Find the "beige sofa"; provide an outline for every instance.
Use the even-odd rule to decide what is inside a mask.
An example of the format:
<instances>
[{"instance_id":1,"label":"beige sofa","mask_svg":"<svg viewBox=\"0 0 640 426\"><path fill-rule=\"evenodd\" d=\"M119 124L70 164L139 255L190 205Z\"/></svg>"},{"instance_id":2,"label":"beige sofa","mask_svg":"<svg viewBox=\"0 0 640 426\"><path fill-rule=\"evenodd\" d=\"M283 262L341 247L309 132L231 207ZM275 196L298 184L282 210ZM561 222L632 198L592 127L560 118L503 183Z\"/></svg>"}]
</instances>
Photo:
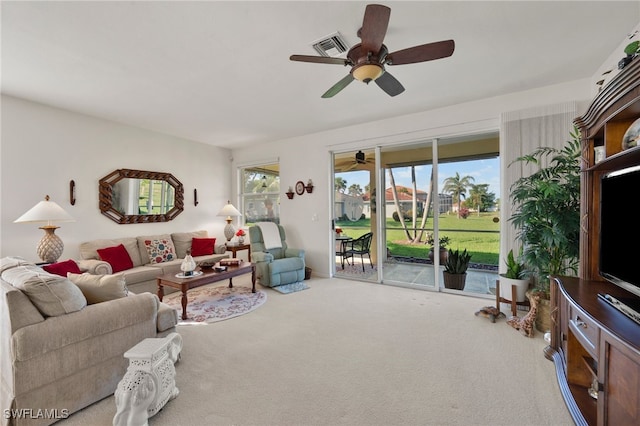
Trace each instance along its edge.
<instances>
[{"instance_id":1,"label":"beige sofa","mask_svg":"<svg viewBox=\"0 0 640 426\"><path fill-rule=\"evenodd\" d=\"M107 262L100 260L99 249L116 246L122 244L125 248L133 264L132 268L120 272L124 274L128 289L135 293L150 292L154 294L157 290L156 278L164 273L180 273L180 266L188 250L191 250L192 238L208 238L206 229L201 231L153 235L111 239L102 239L85 242L80 245L80 260L76 261L81 270L94 274L113 274L112 266ZM160 240L167 241L175 255L177 259L159 263L153 263L145 242ZM214 255L194 256L196 263L207 261L215 262L227 257L224 242L220 243L216 242ZM170 293L174 289L166 289L166 293Z\"/></svg>"},{"instance_id":2,"label":"beige sofa","mask_svg":"<svg viewBox=\"0 0 640 426\"><path fill-rule=\"evenodd\" d=\"M83 291L67 278L48 273L37 266L18 258L2 258L0 265L0 425L48 425L112 394L125 373L128 363L124 353L145 338L164 336L174 331L178 320L176 311L160 301L154 293L131 294L115 299L88 305Z\"/></svg>"}]
</instances>

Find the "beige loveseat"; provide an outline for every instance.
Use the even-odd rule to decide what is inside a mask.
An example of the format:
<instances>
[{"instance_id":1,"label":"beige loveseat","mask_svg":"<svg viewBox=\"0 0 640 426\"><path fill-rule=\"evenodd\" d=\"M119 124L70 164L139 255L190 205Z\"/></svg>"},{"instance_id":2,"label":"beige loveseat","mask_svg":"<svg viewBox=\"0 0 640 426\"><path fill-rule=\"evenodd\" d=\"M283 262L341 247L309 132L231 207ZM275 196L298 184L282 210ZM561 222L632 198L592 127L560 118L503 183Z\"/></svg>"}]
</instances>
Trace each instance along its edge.
<instances>
[{"instance_id":1,"label":"beige loveseat","mask_svg":"<svg viewBox=\"0 0 640 426\"><path fill-rule=\"evenodd\" d=\"M46 272L37 266L18 258L2 258L0 265L0 425L45 425L50 424L114 393L128 366L124 353L145 338L163 336L175 331L178 318L175 310L160 302L155 294L146 293L125 295L119 298L87 305L88 293L66 278Z\"/></svg>"},{"instance_id":2,"label":"beige loveseat","mask_svg":"<svg viewBox=\"0 0 640 426\"><path fill-rule=\"evenodd\" d=\"M180 266L188 250L191 250L193 238L203 239L208 237L206 229L201 231L141 236L125 238L109 239L101 239L85 242L80 245L80 252L81 260L77 261L78 266L84 271L94 274L113 274L112 265L101 259L98 250L123 244L133 264L132 268L121 271L124 275L128 289L135 293L149 292L156 293L157 289L156 278L164 273L180 273ZM168 251L173 251L175 256L172 260L155 263L149 254L148 242L161 241L165 243ZM214 262L227 257L225 244L216 242L213 255L193 256L197 264L205 261ZM176 290L166 288L166 293Z\"/></svg>"}]
</instances>

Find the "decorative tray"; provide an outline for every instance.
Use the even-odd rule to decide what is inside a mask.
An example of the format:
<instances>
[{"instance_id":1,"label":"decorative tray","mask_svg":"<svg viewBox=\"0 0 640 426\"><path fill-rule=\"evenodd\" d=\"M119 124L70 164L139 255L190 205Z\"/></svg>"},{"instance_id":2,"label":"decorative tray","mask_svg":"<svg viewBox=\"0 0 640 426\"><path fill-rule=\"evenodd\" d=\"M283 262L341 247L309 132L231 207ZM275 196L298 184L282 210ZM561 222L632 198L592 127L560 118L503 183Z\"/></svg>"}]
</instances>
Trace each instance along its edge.
<instances>
[{"instance_id":1,"label":"decorative tray","mask_svg":"<svg viewBox=\"0 0 640 426\"><path fill-rule=\"evenodd\" d=\"M179 273L175 275L178 278L184 279L187 278L191 278L199 276L203 274L203 272L201 271L194 271L192 275L187 276L182 272Z\"/></svg>"}]
</instances>

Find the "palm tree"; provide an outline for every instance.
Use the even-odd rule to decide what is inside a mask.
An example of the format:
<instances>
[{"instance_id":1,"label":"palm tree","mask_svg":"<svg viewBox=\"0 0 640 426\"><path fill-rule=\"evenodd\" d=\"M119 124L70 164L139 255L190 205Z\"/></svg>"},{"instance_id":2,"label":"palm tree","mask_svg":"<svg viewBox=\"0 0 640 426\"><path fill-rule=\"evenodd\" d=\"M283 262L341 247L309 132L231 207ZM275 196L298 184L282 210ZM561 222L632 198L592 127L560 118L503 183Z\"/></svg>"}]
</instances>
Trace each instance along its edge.
<instances>
[{"instance_id":1,"label":"palm tree","mask_svg":"<svg viewBox=\"0 0 640 426\"><path fill-rule=\"evenodd\" d=\"M341 177L336 177L334 182L335 190L340 192L343 193L344 193L347 187L347 182Z\"/></svg>"},{"instance_id":2,"label":"palm tree","mask_svg":"<svg viewBox=\"0 0 640 426\"><path fill-rule=\"evenodd\" d=\"M472 176L465 176L461 178L458 172L456 172L455 176L444 179L443 191L451 194L455 200L456 198L458 203L458 208L457 217L460 218L461 199L465 196L467 190L475 180Z\"/></svg>"},{"instance_id":3,"label":"palm tree","mask_svg":"<svg viewBox=\"0 0 640 426\"><path fill-rule=\"evenodd\" d=\"M354 196L361 196L363 193L361 186L358 184L353 184L349 186L348 190L348 194Z\"/></svg>"}]
</instances>

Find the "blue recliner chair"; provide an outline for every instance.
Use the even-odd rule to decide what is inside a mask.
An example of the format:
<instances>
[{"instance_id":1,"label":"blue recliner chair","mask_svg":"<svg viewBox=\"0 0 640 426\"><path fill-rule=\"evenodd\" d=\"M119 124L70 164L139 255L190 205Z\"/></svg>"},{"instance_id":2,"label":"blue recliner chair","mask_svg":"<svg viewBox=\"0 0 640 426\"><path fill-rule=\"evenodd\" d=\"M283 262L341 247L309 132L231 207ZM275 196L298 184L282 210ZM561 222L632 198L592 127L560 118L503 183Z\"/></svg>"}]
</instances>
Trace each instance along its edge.
<instances>
[{"instance_id":1,"label":"blue recliner chair","mask_svg":"<svg viewBox=\"0 0 640 426\"><path fill-rule=\"evenodd\" d=\"M281 247L270 248L266 248L262 230L260 225L253 226L249 228L249 234L251 249L251 261L256 264L256 273L261 285L269 287L274 287L303 281L305 277L305 251L301 249L288 248L286 241L286 236L283 226L273 224L269 226L277 226Z\"/></svg>"}]
</instances>

